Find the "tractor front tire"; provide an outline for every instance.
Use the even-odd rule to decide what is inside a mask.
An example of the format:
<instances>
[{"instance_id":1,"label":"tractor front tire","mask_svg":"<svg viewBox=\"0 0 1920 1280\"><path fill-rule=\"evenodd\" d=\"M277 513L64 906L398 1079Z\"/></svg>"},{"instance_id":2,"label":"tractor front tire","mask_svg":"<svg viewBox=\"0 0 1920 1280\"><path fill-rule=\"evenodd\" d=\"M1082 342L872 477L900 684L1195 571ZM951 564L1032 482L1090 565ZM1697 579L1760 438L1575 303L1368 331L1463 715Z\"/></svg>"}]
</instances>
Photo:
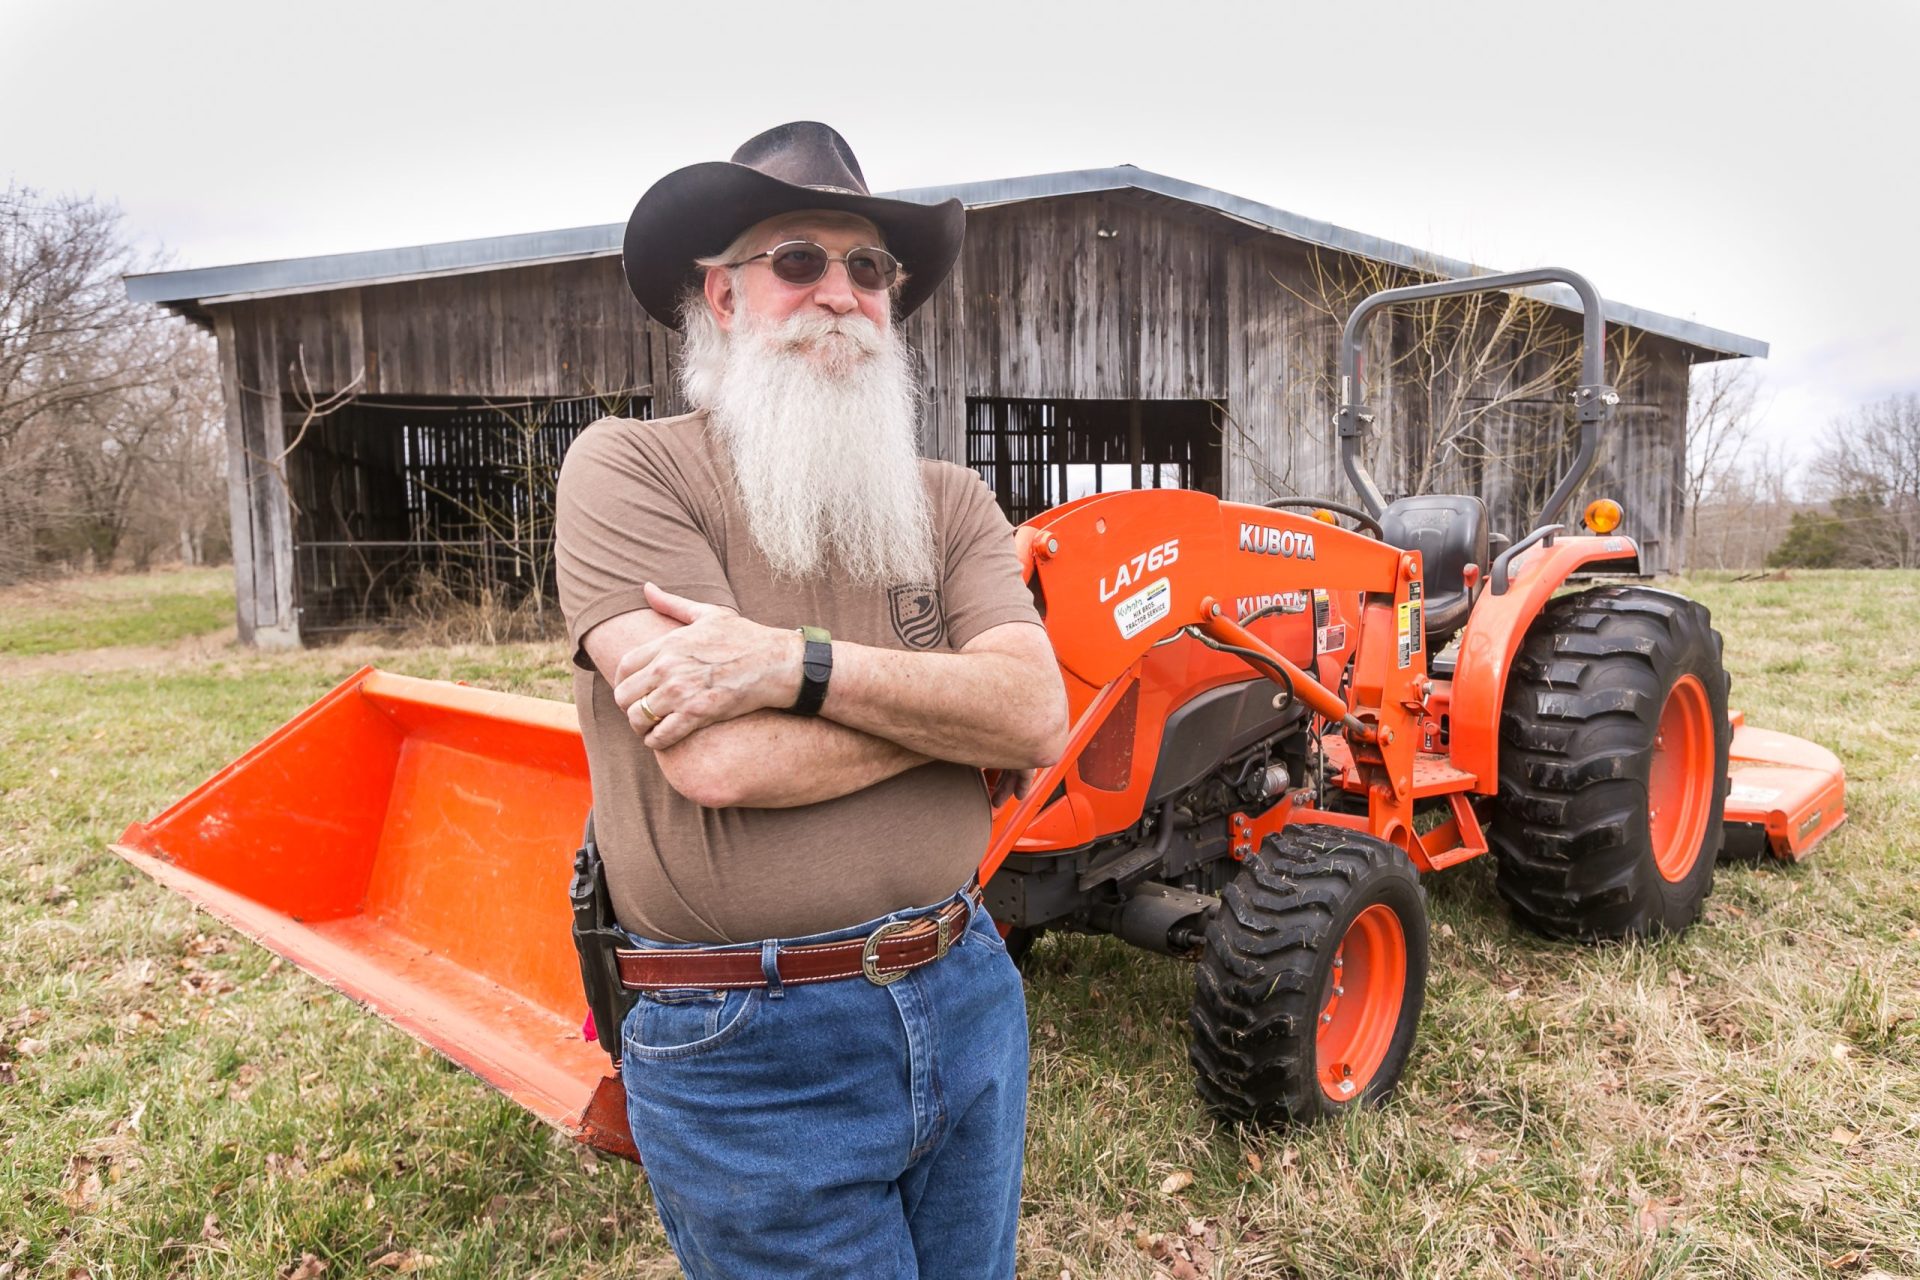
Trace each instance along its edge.
<instances>
[{"instance_id":1,"label":"tractor front tire","mask_svg":"<svg viewBox=\"0 0 1920 1280\"><path fill-rule=\"evenodd\" d=\"M1681 932L1699 918L1721 849L1731 733L1720 639L1705 607L1677 595L1638 586L1607 586L1552 600L1530 628L1510 673L1500 727L1499 786L1490 838L1496 858L1498 889L1519 921L1550 937L1607 940Z\"/></svg>"},{"instance_id":2,"label":"tractor front tire","mask_svg":"<svg viewBox=\"0 0 1920 1280\"><path fill-rule=\"evenodd\" d=\"M1225 1119L1257 1125L1310 1122L1385 1099L1399 1082L1411 1050L1425 995L1429 937L1424 891L1406 854L1391 844L1341 827L1295 824L1269 837L1223 891L1220 908L1207 925L1192 1009L1190 1059L1201 1098Z\"/></svg>"}]
</instances>

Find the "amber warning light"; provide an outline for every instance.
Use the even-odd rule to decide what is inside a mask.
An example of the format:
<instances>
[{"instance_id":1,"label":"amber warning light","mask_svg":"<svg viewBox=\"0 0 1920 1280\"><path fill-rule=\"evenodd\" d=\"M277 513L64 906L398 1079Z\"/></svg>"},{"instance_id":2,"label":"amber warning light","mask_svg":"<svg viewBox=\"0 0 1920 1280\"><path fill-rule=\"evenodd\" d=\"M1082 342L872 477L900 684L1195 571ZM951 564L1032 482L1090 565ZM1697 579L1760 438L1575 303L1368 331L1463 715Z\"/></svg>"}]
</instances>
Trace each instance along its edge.
<instances>
[{"instance_id":1,"label":"amber warning light","mask_svg":"<svg viewBox=\"0 0 1920 1280\"><path fill-rule=\"evenodd\" d=\"M1586 507L1583 518L1585 524L1593 533L1603 535L1611 533L1619 527L1622 517L1622 508L1618 503L1610 499L1603 498L1594 500Z\"/></svg>"}]
</instances>

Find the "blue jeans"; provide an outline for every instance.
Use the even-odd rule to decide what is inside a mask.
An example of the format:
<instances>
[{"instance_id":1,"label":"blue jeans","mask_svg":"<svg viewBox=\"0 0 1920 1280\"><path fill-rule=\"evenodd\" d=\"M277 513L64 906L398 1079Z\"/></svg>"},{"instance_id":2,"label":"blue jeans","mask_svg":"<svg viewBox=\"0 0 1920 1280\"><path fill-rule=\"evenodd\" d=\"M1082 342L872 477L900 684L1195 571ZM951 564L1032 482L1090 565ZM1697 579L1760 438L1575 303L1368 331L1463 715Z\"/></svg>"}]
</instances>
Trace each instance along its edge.
<instances>
[{"instance_id":1,"label":"blue jeans","mask_svg":"<svg viewBox=\"0 0 1920 1280\"><path fill-rule=\"evenodd\" d=\"M1013 1277L1027 1097L1028 1041L1023 984L989 915L977 908L945 956L883 987L859 977L797 986L643 993L622 1028L622 1068L631 1126L668 1239L689 1280L923 1277L928 1280ZM863 936L887 920L917 918L945 906L939 902L836 931L777 941L799 945ZM690 946L633 937L639 946Z\"/></svg>"}]
</instances>

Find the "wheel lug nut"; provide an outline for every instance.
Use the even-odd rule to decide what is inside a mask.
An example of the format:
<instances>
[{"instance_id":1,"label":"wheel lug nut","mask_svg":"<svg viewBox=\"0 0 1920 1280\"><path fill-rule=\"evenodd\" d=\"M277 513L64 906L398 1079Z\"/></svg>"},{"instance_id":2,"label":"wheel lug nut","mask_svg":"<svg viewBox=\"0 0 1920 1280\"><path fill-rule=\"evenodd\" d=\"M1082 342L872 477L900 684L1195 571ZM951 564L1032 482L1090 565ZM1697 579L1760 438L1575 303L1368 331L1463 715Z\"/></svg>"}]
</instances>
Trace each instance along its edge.
<instances>
[{"instance_id":1,"label":"wheel lug nut","mask_svg":"<svg viewBox=\"0 0 1920 1280\"><path fill-rule=\"evenodd\" d=\"M1333 994L1336 996L1344 996L1344 987L1341 985L1335 985L1333 989Z\"/></svg>"},{"instance_id":2,"label":"wheel lug nut","mask_svg":"<svg viewBox=\"0 0 1920 1280\"><path fill-rule=\"evenodd\" d=\"M1331 1014L1323 1013L1320 1017L1320 1022L1323 1024L1329 1024L1332 1020Z\"/></svg>"}]
</instances>

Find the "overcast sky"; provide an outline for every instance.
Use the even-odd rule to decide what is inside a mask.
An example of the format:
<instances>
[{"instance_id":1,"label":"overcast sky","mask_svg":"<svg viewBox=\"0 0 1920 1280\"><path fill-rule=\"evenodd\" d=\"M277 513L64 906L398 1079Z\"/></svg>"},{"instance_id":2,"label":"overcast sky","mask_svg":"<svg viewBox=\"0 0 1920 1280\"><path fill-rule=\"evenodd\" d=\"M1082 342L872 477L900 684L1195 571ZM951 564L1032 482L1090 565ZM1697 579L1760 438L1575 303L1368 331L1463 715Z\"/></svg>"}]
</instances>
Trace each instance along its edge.
<instances>
[{"instance_id":1,"label":"overcast sky","mask_svg":"<svg viewBox=\"0 0 1920 1280\"><path fill-rule=\"evenodd\" d=\"M1915 230L1920 221L1920 5L1905 2L1736 5L1618 0L1608 3L1043 4L444 4L334 0L316 5L0 0L0 176L49 192L92 194L122 206L130 233L189 267L623 221L650 181L681 164L724 158L746 137L784 119L821 118L848 136L876 190L1128 163L1490 267L1561 264L1587 273L1607 297L1764 339L1768 436L1801 449L1853 405L1920 386Z\"/></svg>"}]
</instances>

